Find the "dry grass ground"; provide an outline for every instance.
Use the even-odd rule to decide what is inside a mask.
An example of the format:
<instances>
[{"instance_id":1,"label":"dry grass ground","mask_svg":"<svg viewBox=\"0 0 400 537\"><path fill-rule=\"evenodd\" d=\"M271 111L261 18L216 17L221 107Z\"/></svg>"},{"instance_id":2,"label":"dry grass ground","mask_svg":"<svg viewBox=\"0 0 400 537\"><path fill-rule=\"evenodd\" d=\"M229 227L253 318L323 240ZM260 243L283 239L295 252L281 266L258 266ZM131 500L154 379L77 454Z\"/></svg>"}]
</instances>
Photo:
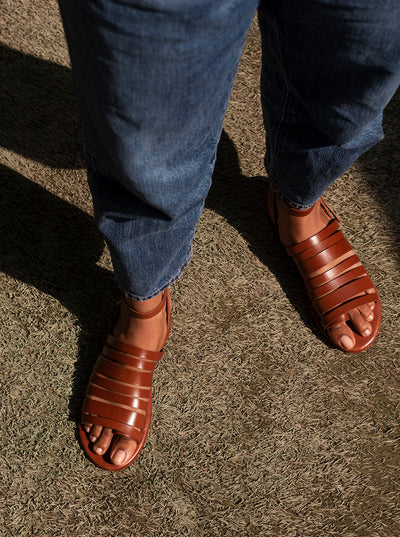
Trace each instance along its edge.
<instances>
[{"instance_id":1,"label":"dry grass ground","mask_svg":"<svg viewBox=\"0 0 400 537\"><path fill-rule=\"evenodd\" d=\"M373 277L382 297L384 316L381 333L374 347L362 355L348 356L328 346L314 329L298 278L273 236L265 217L266 181L262 165L264 141L259 101L259 42L256 25L252 26L226 119L213 186L195 238L195 259L173 290L174 306L173 331L164 360L155 375L153 423L148 442L139 460L123 473L107 474L88 463L77 443L74 422L89 371L104 336L104 328L94 326L117 295L107 251L93 224L83 165L79 122L73 95L67 53L55 0L3 0L0 9L2 62L0 224L0 370L1 374L0 535L5 537L136 536L394 537L400 535L400 438L399 415L400 393L399 293L400 163L399 98L393 100L385 115L386 140L373 149L331 187L326 197L341 215L346 232Z\"/></svg>"}]
</instances>

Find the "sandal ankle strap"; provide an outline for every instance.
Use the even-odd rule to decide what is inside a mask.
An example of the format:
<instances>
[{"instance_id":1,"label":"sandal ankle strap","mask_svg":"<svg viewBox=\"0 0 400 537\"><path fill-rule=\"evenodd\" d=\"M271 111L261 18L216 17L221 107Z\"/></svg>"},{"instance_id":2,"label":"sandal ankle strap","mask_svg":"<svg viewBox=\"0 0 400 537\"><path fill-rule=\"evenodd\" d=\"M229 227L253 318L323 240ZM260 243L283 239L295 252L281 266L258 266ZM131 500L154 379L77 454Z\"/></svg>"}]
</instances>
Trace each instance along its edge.
<instances>
[{"instance_id":1,"label":"sandal ankle strap","mask_svg":"<svg viewBox=\"0 0 400 537\"><path fill-rule=\"evenodd\" d=\"M298 216L300 217L309 215L312 210L316 204L316 203L320 202L322 208L331 219L336 219L339 223L340 221L338 216L325 201L323 197L321 196L318 201L308 208L304 209L296 209L290 206L285 203L287 213L293 216Z\"/></svg>"},{"instance_id":2,"label":"sandal ankle strap","mask_svg":"<svg viewBox=\"0 0 400 537\"><path fill-rule=\"evenodd\" d=\"M137 311L134 307L129 304L127 295L122 294L122 298L126 305L133 314L134 317L141 319L148 319L155 316L159 313L165 308L167 297L166 291L164 291L162 295L161 301L159 305L151 311L147 312L141 312Z\"/></svg>"},{"instance_id":3,"label":"sandal ankle strap","mask_svg":"<svg viewBox=\"0 0 400 537\"><path fill-rule=\"evenodd\" d=\"M335 219L340 223L340 219L336 213L326 202L324 198L321 196L318 201L311 206L305 209L297 209L291 206L284 202L286 212L290 215L300 217L309 215L313 209L316 203L320 202L322 208L330 218ZM273 219L273 223L276 230L278 229L278 209L277 204L278 200L283 198L278 194L270 187L272 189L273 197L273 208L274 212Z\"/></svg>"}]
</instances>

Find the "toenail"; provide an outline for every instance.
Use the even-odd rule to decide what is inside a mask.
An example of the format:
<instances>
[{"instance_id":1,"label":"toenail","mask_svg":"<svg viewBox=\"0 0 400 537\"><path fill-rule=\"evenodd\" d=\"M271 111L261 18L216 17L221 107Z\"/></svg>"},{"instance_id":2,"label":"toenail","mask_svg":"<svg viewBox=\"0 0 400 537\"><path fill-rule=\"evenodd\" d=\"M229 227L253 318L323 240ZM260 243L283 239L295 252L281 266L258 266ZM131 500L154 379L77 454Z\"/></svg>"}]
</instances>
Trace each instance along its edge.
<instances>
[{"instance_id":1,"label":"toenail","mask_svg":"<svg viewBox=\"0 0 400 537\"><path fill-rule=\"evenodd\" d=\"M372 313L365 319L368 321L372 321L374 317Z\"/></svg>"},{"instance_id":2,"label":"toenail","mask_svg":"<svg viewBox=\"0 0 400 537\"><path fill-rule=\"evenodd\" d=\"M349 349L353 347L353 343L352 339L348 336L345 335L340 337L339 342L344 349Z\"/></svg>"},{"instance_id":3,"label":"toenail","mask_svg":"<svg viewBox=\"0 0 400 537\"><path fill-rule=\"evenodd\" d=\"M91 429L88 425L86 426L85 427L85 431L88 433L90 433L90 429Z\"/></svg>"},{"instance_id":4,"label":"toenail","mask_svg":"<svg viewBox=\"0 0 400 537\"><path fill-rule=\"evenodd\" d=\"M364 336L369 336L371 332L371 329L368 328L364 330L363 333Z\"/></svg>"},{"instance_id":5,"label":"toenail","mask_svg":"<svg viewBox=\"0 0 400 537\"><path fill-rule=\"evenodd\" d=\"M90 441L94 443L95 441L96 443L97 437L93 435L91 436L90 437Z\"/></svg>"},{"instance_id":6,"label":"toenail","mask_svg":"<svg viewBox=\"0 0 400 537\"><path fill-rule=\"evenodd\" d=\"M124 462L126 454L123 450L117 450L113 458L115 464L121 464Z\"/></svg>"},{"instance_id":7,"label":"toenail","mask_svg":"<svg viewBox=\"0 0 400 537\"><path fill-rule=\"evenodd\" d=\"M95 447L94 450L97 454L102 454L103 450L101 447Z\"/></svg>"}]
</instances>

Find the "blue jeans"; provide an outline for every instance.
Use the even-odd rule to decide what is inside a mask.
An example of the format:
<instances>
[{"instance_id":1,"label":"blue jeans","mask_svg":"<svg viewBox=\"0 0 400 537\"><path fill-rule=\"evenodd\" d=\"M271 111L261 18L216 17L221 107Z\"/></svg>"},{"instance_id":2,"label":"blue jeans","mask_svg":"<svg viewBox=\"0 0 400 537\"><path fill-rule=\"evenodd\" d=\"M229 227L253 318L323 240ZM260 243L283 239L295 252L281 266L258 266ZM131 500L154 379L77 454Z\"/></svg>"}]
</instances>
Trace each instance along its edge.
<instances>
[{"instance_id":1,"label":"blue jeans","mask_svg":"<svg viewBox=\"0 0 400 537\"><path fill-rule=\"evenodd\" d=\"M208 0L59 0L68 43L84 129L89 183L94 202L95 218L109 246L117 279L121 287L132 299L143 300L153 297L176 280L190 260L192 238L209 189L223 120L246 35L257 8L262 38L262 103L267 142L266 169L275 188L290 205L300 209L312 205L330 184L348 168L359 156L382 138L382 111L400 83L400 0Z\"/></svg>"}]
</instances>

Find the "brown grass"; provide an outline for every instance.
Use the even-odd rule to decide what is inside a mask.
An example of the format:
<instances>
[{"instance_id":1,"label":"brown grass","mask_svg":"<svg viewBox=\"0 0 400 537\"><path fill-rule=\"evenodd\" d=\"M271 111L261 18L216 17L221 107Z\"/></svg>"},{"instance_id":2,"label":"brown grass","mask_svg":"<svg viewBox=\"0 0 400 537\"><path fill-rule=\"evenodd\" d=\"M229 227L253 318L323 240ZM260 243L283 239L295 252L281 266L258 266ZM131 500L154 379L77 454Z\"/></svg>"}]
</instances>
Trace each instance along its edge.
<instances>
[{"instance_id":1,"label":"brown grass","mask_svg":"<svg viewBox=\"0 0 400 537\"><path fill-rule=\"evenodd\" d=\"M55 1L5 0L0 9L3 65L0 74L7 95L2 101L0 235L0 368L2 381L0 455L0 536L139 536L394 537L400 535L399 324L400 309L399 252L400 204L399 98L393 100L385 115L386 140L368 153L328 190L327 198L341 215L346 232L369 269L381 294L384 312L382 331L374 347L362 355L348 356L327 346L313 327L298 278L267 225L265 213L266 182L262 164L264 140L259 102L259 42L256 25L252 27L226 119L213 186L195 238L193 262L173 290L174 306L173 330L166 355L155 376L153 422L148 442L139 460L123 473L107 474L88 463L76 441L74 421L89 372L105 332L93 323L106 312L117 294L108 255L92 221L90 200L85 180L79 127L62 30Z\"/></svg>"}]
</instances>

